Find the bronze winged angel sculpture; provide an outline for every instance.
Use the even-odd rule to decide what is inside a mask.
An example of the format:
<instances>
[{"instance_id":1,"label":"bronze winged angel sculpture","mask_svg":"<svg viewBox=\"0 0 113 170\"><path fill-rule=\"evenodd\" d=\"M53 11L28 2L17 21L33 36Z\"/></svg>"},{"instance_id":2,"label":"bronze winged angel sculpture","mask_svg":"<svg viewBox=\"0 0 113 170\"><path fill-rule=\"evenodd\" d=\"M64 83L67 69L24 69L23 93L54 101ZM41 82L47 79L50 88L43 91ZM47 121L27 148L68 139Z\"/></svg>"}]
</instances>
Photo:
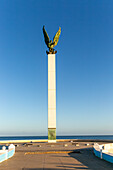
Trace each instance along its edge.
<instances>
[{"instance_id":1,"label":"bronze winged angel sculpture","mask_svg":"<svg viewBox=\"0 0 113 170\"><path fill-rule=\"evenodd\" d=\"M61 28L59 26L59 29L53 39L53 41L51 40L50 39L45 29L45 26L43 26L43 31L45 42L48 48L49 48L49 52L47 51L46 50L47 54L54 54L58 52L54 50L54 48L57 44L58 43L61 32Z\"/></svg>"}]
</instances>

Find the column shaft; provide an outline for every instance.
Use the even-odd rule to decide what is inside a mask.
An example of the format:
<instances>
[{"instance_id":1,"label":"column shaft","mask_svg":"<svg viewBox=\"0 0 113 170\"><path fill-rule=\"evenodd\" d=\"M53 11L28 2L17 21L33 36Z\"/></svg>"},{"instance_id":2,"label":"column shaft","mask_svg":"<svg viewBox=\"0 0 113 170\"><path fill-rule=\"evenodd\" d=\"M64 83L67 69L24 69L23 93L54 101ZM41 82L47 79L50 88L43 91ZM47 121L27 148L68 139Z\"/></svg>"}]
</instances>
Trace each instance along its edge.
<instances>
[{"instance_id":1,"label":"column shaft","mask_svg":"<svg viewBox=\"0 0 113 170\"><path fill-rule=\"evenodd\" d=\"M56 75L55 60L55 54L48 54L48 140L56 140Z\"/></svg>"}]
</instances>

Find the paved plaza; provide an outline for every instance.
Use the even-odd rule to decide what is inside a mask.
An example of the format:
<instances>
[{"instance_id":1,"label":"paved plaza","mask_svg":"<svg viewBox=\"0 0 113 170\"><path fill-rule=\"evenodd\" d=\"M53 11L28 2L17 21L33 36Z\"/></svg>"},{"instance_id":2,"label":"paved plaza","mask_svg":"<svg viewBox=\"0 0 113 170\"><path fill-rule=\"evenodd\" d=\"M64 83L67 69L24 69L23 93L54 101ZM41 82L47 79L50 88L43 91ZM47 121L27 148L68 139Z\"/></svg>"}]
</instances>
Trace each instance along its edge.
<instances>
[{"instance_id":1,"label":"paved plaza","mask_svg":"<svg viewBox=\"0 0 113 170\"><path fill-rule=\"evenodd\" d=\"M21 144L16 147L16 151L15 155L11 158L1 163L0 164L0 170L50 170L55 170L59 169L74 170L72 169L81 170L85 169L92 170L113 170L113 164L110 163L105 161L98 158L93 154L93 150L92 147L93 145L90 141L88 147L86 143L82 142L75 144L68 142L69 143L51 144L43 143L32 145Z\"/></svg>"}]
</instances>

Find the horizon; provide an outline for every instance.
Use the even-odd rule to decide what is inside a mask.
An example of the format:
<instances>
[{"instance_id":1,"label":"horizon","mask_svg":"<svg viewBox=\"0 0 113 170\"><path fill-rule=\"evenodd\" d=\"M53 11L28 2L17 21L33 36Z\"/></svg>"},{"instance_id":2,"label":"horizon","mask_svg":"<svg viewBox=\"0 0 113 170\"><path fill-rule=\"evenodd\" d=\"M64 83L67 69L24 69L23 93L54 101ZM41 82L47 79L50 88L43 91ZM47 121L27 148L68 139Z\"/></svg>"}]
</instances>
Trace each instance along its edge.
<instances>
[{"instance_id":1,"label":"horizon","mask_svg":"<svg viewBox=\"0 0 113 170\"><path fill-rule=\"evenodd\" d=\"M72 136L76 136L74 137L78 136L77 137L79 136L82 137L83 136L113 136L113 135L109 135L111 134L107 135L109 134L105 135L100 134L100 135L99 134L95 135L87 134L89 135L86 134L81 135L56 135L56 137L60 136L58 137L62 136L60 137L65 137L68 136L66 137ZM44 135L46 136L42 135L28 135L30 136L26 135L16 135L12 136L14 135L7 136L3 135L5 136L0 136L1 137L41 137L39 136L44 137L48 137L48 135Z\"/></svg>"}]
</instances>

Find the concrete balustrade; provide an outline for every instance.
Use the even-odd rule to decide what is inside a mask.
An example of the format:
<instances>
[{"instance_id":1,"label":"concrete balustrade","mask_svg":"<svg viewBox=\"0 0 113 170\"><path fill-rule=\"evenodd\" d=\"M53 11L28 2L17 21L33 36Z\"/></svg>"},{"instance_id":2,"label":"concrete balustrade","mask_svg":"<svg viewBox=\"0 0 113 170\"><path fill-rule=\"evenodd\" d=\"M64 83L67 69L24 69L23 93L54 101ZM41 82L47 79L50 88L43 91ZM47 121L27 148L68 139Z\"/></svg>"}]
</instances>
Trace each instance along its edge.
<instances>
[{"instance_id":1,"label":"concrete balustrade","mask_svg":"<svg viewBox=\"0 0 113 170\"><path fill-rule=\"evenodd\" d=\"M107 161L111 163L113 163L113 143L100 145L97 143L95 143L93 147L94 153L96 156Z\"/></svg>"},{"instance_id":2,"label":"concrete balustrade","mask_svg":"<svg viewBox=\"0 0 113 170\"><path fill-rule=\"evenodd\" d=\"M12 144L10 144L8 148L8 151L4 145L2 148L2 150L0 150L0 163L12 157L15 153L15 146Z\"/></svg>"}]
</instances>

